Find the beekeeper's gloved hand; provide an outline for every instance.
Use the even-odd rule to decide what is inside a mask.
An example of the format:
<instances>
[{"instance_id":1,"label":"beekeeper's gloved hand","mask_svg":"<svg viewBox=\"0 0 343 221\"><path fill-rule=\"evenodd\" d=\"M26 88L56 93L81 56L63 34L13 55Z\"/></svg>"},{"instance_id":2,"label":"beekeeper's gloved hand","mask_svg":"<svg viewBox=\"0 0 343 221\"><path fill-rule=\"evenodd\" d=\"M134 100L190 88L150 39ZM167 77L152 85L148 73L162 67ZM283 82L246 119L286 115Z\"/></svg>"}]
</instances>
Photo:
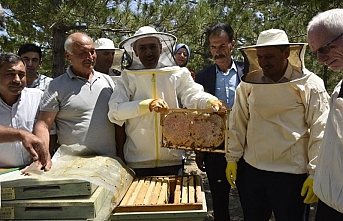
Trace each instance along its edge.
<instances>
[{"instance_id":1,"label":"beekeeper's gloved hand","mask_svg":"<svg viewBox=\"0 0 343 221\"><path fill-rule=\"evenodd\" d=\"M219 100L214 99L210 99L207 101L206 108L211 109L213 109L215 111L225 110L229 110L229 107L226 105L227 104Z\"/></svg>"},{"instance_id":2,"label":"beekeeper's gloved hand","mask_svg":"<svg viewBox=\"0 0 343 221\"><path fill-rule=\"evenodd\" d=\"M162 99L155 99L151 101L149 105L150 112L154 111L158 113L165 114L167 114L169 109L169 107L167 103L167 102Z\"/></svg>"},{"instance_id":3,"label":"beekeeper's gloved hand","mask_svg":"<svg viewBox=\"0 0 343 221\"><path fill-rule=\"evenodd\" d=\"M307 204L312 204L310 203L318 202L318 198L317 197L314 193L313 188L313 179L310 177L308 177L305 181L302 188L301 192L301 196L305 196L306 193L306 196L303 202Z\"/></svg>"},{"instance_id":4,"label":"beekeeper's gloved hand","mask_svg":"<svg viewBox=\"0 0 343 221\"><path fill-rule=\"evenodd\" d=\"M226 176L228 181L232 188L236 188L236 184L235 183L237 176L237 162L229 162L227 163L226 172Z\"/></svg>"}]
</instances>

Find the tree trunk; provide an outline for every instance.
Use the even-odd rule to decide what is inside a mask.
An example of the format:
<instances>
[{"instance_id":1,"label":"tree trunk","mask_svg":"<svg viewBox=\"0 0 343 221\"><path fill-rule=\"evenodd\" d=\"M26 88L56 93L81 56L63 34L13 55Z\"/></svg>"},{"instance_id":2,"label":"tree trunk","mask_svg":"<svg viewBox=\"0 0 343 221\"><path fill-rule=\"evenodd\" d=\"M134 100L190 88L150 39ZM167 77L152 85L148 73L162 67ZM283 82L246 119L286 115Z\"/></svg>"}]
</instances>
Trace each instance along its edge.
<instances>
[{"instance_id":1,"label":"tree trunk","mask_svg":"<svg viewBox=\"0 0 343 221\"><path fill-rule=\"evenodd\" d=\"M65 58L64 47L64 43L66 39L66 35L65 34L67 30L66 26L62 24L55 24L52 31L52 38L53 36L52 45L52 60L53 58L52 67L52 74L53 78L57 77L65 72Z\"/></svg>"}]
</instances>

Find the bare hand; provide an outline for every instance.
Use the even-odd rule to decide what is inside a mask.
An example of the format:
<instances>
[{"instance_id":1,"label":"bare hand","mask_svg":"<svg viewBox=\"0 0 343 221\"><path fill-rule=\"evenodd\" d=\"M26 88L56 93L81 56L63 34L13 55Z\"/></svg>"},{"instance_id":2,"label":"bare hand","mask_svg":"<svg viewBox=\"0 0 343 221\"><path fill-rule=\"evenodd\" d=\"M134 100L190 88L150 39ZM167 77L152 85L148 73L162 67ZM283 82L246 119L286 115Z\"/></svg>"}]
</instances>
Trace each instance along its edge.
<instances>
[{"instance_id":1,"label":"bare hand","mask_svg":"<svg viewBox=\"0 0 343 221\"><path fill-rule=\"evenodd\" d=\"M167 103L162 99L157 99L153 100L149 105L149 108L151 112L154 111L158 113L165 114L167 114L169 109L169 107Z\"/></svg>"},{"instance_id":2,"label":"bare hand","mask_svg":"<svg viewBox=\"0 0 343 221\"><path fill-rule=\"evenodd\" d=\"M50 154L48 148L45 147L44 143L40 138L35 135L31 133L26 131L22 131L21 134L22 139L22 143L26 150L28 151L36 165L41 167L42 168L46 171L50 170L52 164Z\"/></svg>"}]
</instances>

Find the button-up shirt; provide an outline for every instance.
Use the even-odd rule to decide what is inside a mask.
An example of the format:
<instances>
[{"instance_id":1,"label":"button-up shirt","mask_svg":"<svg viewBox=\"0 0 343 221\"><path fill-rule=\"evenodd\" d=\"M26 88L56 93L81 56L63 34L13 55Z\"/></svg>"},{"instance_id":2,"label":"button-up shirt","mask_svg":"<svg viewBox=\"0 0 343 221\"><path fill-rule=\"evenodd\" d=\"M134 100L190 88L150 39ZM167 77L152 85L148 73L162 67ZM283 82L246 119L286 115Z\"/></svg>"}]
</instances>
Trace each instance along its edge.
<instances>
[{"instance_id":1,"label":"button-up shirt","mask_svg":"<svg viewBox=\"0 0 343 221\"><path fill-rule=\"evenodd\" d=\"M33 131L34 124L37 119L39 108L40 103L43 92L37 89L29 88L24 88L21 93L16 103L11 106L7 105L0 97L0 125L6 126L31 132ZM0 143L0 167L19 167L27 165L31 162L29 161L30 155L23 146L21 141L15 141L17 142L4 143Z\"/></svg>"},{"instance_id":2,"label":"button-up shirt","mask_svg":"<svg viewBox=\"0 0 343 221\"><path fill-rule=\"evenodd\" d=\"M29 88L36 88L41 90L44 91L45 89L52 79L52 78L46 76L41 74L38 74L38 78L35 80L34 80L32 84L27 86Z\"/></svg>"},{"instance_id":3,"label":"button-up shirt","mask_svg":"<svg viewBox=\"0 0 343 221\"><path fill-rule=\"evenodd\" d=\"M217 98L223 101L228 104L229 107L232 108L234 101L236 88L239 83L239 79L237 73L237 68L234 62L232 60L232 64L230 69L225 73L218 68L218 66L216 66L216 78L215 95Z\"/></svg>"}]
</instances>

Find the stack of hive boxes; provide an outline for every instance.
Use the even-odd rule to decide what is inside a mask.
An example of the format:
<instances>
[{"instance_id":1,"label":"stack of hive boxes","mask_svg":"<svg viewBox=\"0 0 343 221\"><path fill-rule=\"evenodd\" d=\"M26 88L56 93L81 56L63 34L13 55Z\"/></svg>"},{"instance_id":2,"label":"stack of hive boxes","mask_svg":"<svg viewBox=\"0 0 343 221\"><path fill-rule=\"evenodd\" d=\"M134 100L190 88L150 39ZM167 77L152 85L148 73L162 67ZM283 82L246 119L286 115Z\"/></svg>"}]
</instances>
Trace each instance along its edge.
<instances>
[{"instance_id":1,"label":"stack of hive boxes","mask_svg":"<svg viewBox=\"0 0 343 221\"><path fill-rule=\"evenodd\" d=\"M96 218L108 197L110 192L105 188L91 183L87 181L67 178L61 179L48 179L38 175L32 174L29 176L22 175L20 171L15 171L9 176L1 180L1 213L0 220L53 220L84 220Z\"/></svg>"}]
</instances>

